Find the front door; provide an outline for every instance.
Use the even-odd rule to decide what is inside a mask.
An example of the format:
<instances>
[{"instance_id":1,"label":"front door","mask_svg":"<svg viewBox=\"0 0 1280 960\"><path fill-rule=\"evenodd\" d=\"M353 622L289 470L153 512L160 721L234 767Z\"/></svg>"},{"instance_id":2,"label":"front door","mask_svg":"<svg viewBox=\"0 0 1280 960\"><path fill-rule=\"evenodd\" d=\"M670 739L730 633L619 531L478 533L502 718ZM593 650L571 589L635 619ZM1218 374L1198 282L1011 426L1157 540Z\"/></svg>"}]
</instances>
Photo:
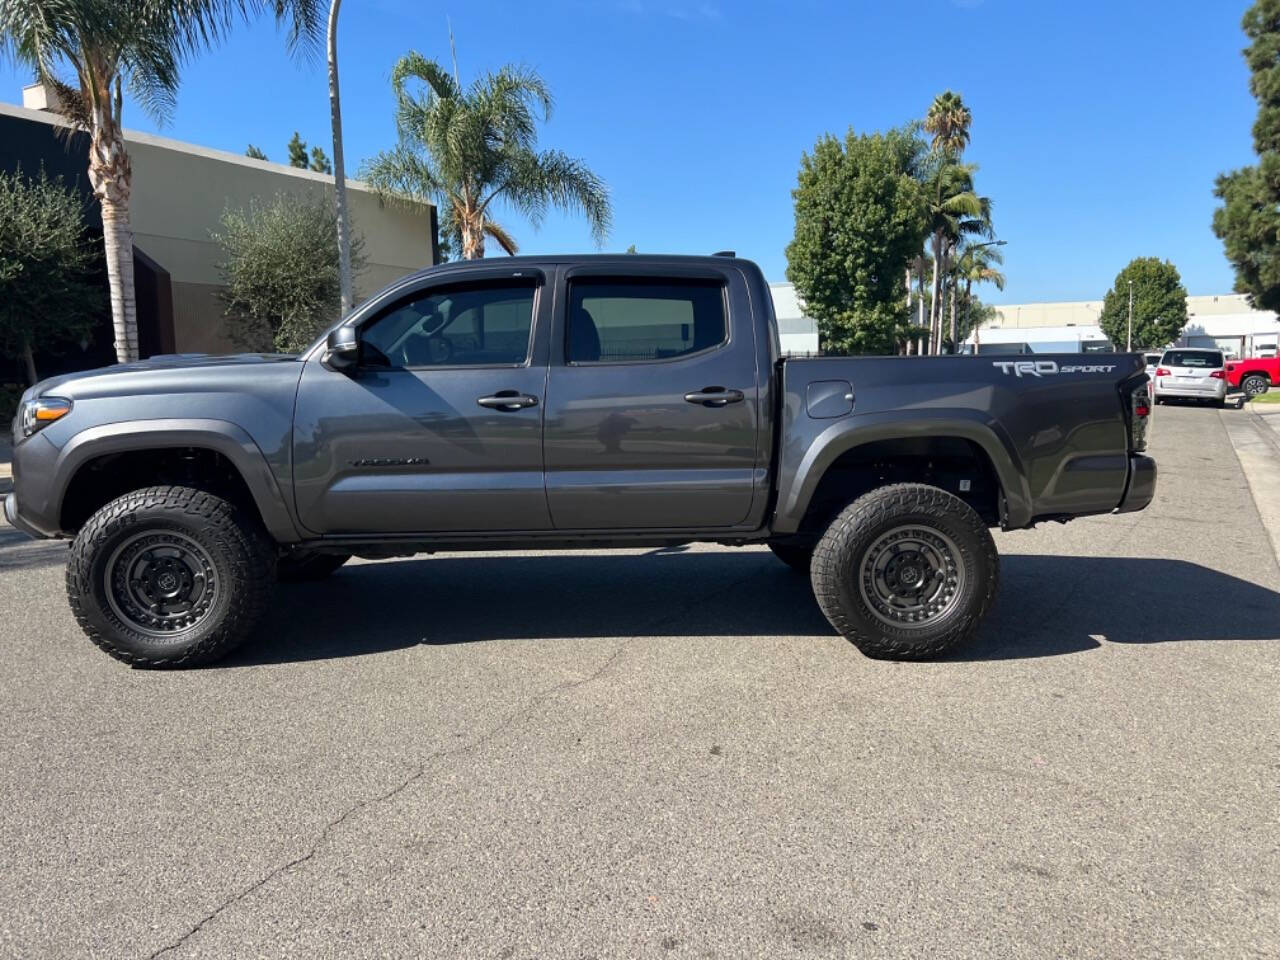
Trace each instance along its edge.
<instances>
[{"instance_id":1,"label":"front door","mask_svg":"<svg viewBox=\"0 0 1280 960\"><path fill-rule=\"evenodd\" d=\"M546 364L535 356L535 315L545 309L538 279L508 276L458 285L421 287L395 299L360 324L361 364L353 373L338 372L315 360L308 362L300 384L294 427L295 496L300 520L312 532L326 534L466 532L544 530L551 526L544 489L542 444Z\"/></svg>"},{"instance_id":2,"label":"front door","mask_svg":"<svg viewBox=\"0 0 1280 960\"><path fill-rule=\"evenodd\" d=\"M565 297L563 352L556 348L548 382L546 433L547 497L556 529L688 529L729 527L745 522L751 508L755 479L758 409L754 333L749 321L730 331L726 277L603 276L570 272Z\"/></svg>"}]
</instances>

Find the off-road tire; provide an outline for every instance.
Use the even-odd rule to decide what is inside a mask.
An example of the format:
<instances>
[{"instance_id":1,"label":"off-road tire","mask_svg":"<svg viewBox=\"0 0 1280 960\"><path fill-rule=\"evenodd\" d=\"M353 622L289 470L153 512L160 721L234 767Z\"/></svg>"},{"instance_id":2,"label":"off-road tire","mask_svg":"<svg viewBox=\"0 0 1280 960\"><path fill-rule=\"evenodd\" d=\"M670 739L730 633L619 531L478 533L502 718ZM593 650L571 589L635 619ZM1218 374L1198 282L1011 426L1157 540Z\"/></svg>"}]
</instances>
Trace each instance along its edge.
<instances>
[{"instance_id":1,"label":"off-road tire","mask_svg":"<svg viewBox=\"0 0 1280 960\"><path fill-rule=\"evenodd\" d=\"M769 548L778 559L796 572L808 575L810 570L813 548L805 546L790 544L768 543Z\"/></svg>"},{"instance_id":2,"label":"off-road tire","mask_svg":"<svg viewBox=\"0 0 1280 960\"><path fill-rule=\"evenodd\" d=\"M998 590L999 558L989 530L979 515L966 502L935 486L909 483L885 486L859 497L838 515L815 546L810 574L816 599L831 625L870 658L892 660L919 660L932 658L970 639L982 620ZM861 581L864 557L889 534L902 526L939 532L955 546L957 567L963 564L963 579L950 606L938 615L937 620L901 628L888 624L871 612Z\"/></svg>"},{"instance_id":3,"label":"off-road tire","mask_svg":"<svg viewBox=\"0 0 1280 960\"><path fill-rule=\"evenodd\" d=\"M72 543L66 574L67 591L72 611L88 638L110 656L137 667L179 667L209 663L225 655L248 637L266 607L274 581L273 546L255 518L223 499L201 490L178 486L159 486L133 491L105 505L86 522ZM113 554L139 535L153 530L162 535L170 531L190 539L208 556L217 588L206 613L189 626L159 638L138 629L113 610L106 581Z\"/></svg>"},{"instance_id":4,"label":"off-road tire","mask_svg":"<svg viewBox=\"0 0 1280 960\"><path fill-rule=\"evenodd\" d=\"M350 559L350 554L333 554L304 551L298 551L281 556L277 562L277 580L282 583L314 582L326 579Z\"/></svg>"},{"instance_id":5,"label":"off-road tire","mask_svg":"<svg viewBox=\"0 0 1280 960\"><path fill-rule=\"evenodd\" d=\"M1270 387L1270 383L1267 377L1260 374L1253 374L1245 376L1241 382L1241 389L1247 400L1267 393Z\"/></svg>"}]
</instances>

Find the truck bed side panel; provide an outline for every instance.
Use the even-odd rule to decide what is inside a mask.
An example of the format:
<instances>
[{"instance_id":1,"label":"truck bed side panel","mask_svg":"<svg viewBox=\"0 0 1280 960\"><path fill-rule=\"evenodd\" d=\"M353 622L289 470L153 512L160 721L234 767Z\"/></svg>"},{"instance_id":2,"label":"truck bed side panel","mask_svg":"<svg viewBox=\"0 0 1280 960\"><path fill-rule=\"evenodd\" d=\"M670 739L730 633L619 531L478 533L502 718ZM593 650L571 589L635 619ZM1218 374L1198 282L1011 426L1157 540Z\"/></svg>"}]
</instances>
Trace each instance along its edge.
<instances>
[{"instance_id":1,"label":"truck bed side panel","mask_svg":"<svg viewBox=\"0 0 1280 960\"><path fill-rule=\"evenodd\" d=\"M970 439L987 454L999 478L1006 503L1008 527L1025 526L1036 518L1106 512L1116 507L1123 497L1128 476L1128 430L1121 402L1120 382L1141 372L1142 357L1125 354L1061 354L1057 355L974 357L913 357L789 359L782 362L783 404L778 498L774 529L785 532L797 530L811 495L826 468L847 450L871 441L922 436L949 436ZM848 380L854 396L852 413L836 418L812 419L805 408L809 383Z\"/></svg>"}]
</instances>

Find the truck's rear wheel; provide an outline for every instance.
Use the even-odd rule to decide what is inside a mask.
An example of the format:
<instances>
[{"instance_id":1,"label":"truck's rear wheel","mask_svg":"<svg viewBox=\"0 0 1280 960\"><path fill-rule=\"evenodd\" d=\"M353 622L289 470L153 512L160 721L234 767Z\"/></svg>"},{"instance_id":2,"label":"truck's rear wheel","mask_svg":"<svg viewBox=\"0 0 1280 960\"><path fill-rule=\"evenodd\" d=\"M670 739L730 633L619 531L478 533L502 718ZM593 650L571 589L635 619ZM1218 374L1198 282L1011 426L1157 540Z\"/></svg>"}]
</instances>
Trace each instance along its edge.
<instances>
[{"instance_id":1,"label":"truck's rear wheel","mask_svg":"<svg viewBox=\"0 0 1280 960\"><path fill-rule=\"evenodd\" d=\"M964 501L938 488L921 484L898 484L880 488L857 499L837 516L815 547L810 573L817 602L832 625L866 655L878 659L913 660L931 658L972 637L997 591L999 565L995 545L982 518Z\"/></svg>"},{"instance_id":2,"label":"truck's rear wheel","mask_svg":"<svg viewBox=\"0 0 1280 960\"><path fill-rule=\"evenodd\" d=\"M334 554L305 551L297 551L280 557L277 563L277 579L283 583L315 582L325 579L337 570L350 559L350 554Z\"/></svg>"},{"instance_id":3,"label":"truck's rear wheel","mask_svg":"<svg viewBox=\"0 0 1280 960\"><path fill-rule=\"evenodd\" d=\"M131 664L150 667L193 665L218 660L246 638L264 610L273 581L271 546L256 522L227 501L201 490L163 485L131 492L107 504L87 521L72 544L66 577L68 595L73 613L89 638L109 655Z\"/></svg>"},{"instance_id":4,"label":"truck's rear wheel","mask_svg":"<svg viewBox=\"0 0 1280 960\"><path fill-rule=\"evenodd\" d=\"M796 571L805 574L809 574L813 550L812 546L804 546L792 544L771 543L767 544L775 556L782 562Z\"/></svg>"},{"instance_id":5,"label":"truck's rear wheel","mask_svg":"<svg viewBox=\"0 0 1280 960\"><path fill-rule=\"evenodd\" d=\"M1262 395L1268 392L1270 385L1268 378L1260 374L1253 374L1245 377L1241 383L1241 390L1248 399L1257 396Z\"/></svg>"}]
</instances>

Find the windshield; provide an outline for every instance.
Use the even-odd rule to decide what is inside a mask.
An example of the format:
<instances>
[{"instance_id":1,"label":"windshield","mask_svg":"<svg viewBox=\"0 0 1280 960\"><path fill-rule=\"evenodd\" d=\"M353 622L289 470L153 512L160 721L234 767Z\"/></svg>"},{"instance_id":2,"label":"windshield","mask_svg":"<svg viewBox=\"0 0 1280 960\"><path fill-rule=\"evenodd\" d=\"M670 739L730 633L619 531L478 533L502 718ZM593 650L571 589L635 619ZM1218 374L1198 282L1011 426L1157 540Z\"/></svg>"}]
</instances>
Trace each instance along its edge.
<instances>
[{"instance_id":1,"label":"windshield","mask_svg":"<svg viewBox=\"0 0 1280 960\"><path fill-rule=\"evenodd\" d=\"M1169 366L1203 368L1209 369L1222 367L1224 363L1222 351L1192 350L1173 350L1165 353L1161 361L1162 365Z\"/></svg>"}]
</instances>

